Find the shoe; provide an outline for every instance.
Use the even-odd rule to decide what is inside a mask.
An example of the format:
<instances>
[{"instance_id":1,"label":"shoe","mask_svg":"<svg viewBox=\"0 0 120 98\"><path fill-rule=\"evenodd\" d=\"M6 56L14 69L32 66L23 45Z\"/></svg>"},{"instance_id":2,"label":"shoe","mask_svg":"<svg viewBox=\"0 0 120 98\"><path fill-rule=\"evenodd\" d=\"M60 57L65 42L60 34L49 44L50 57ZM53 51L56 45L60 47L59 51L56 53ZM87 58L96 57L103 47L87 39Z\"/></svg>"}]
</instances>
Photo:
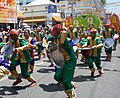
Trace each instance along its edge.
<instances>
[{"instance_id":1,"label":"shoe","mask_svg":"<svg viewBox=\"0 0 120 98\"><path fill-rule=\"evenodd\" d=\"M32 70L28 72L31 74L34 72Z\"/></svg>"},{"instance_id":2,"label":"shoe","mask_svg":"<svg viewBox=\"0 0 120 98\"><path fill-rule=\"evenodd\" d=\"M99 76L102 76L103 74L100 70L99 72Z\"/></svg>"},{"instance_id":3,"label":"shoe","mask_svg":"<svg viewBox=\"0 0 120 98\"><path fill-rule=\"evenodd\" d=\"M106 57L106 61L108 61L108 57Z\"/></svg>"},{"instance_id":4,"label":"shoe","mask_svg":"<svg viewBox=\"0 0 120 98\"><path fill-rule=\"evenodd\" d=\"M73 86L75 90L77 87L76 83L72 81L71 82L71 83Z\"/></svg>"},{"instance_id":5,"label":"shoe","mask_svg":"<svg viewBox=\"0 0 120 98\"><path fill-rule=\"evenodd\" d=\"M67 90L66 93L68 97L69 98L77 98L77 96L75 92L74 88L71 90Z\"/></svg>"},{"instance_id":6,"label":"shoe","mask_svg":"<svg viewBox=\"0 0 120 98\"><path fill-rule=\"evenodd\" d=\"M76 83L72 81L71 82L71 83L73 86L75 90L77 87ZM58 84L62 87L64 87L62 83L60 83Z\"/></svg>"},{"instance_id":7,"label":"shoe","mask_svg":"<svg viewBox=\"0 0 120 98\"><path fill-rule=\"evenodd\" d=\"M94 77L94 72L91 72L91 76Z\"/></svg>"},{"instance_id":8,"label":"shoe","mask_svg":"<svg viewBox=\"0 0 120 98\"><path fill-rule=\"evenodd\" d=\"M107 61L111 62L111 59L109 57Z\"/></svg>"},{"instance_id":9,"label":"shoe","mask_svg":"<svg viewBox=\"0 0 120 98\"><path fill-rule=\"evenodd\" d=\"M33 82L29 84L29 87L32 87L37 85L37 83L35 82Z\"/></svg>"},{"instance_id":10,"label":"shoe","mask_svg":"<svg viewBox=\"0 0 120 98\"><path fill-rule=\"evenodd\" d=\"M12 85L14 86L22 82L22 80L21 79L17 79Z\"/></svg>"}]
</instances>

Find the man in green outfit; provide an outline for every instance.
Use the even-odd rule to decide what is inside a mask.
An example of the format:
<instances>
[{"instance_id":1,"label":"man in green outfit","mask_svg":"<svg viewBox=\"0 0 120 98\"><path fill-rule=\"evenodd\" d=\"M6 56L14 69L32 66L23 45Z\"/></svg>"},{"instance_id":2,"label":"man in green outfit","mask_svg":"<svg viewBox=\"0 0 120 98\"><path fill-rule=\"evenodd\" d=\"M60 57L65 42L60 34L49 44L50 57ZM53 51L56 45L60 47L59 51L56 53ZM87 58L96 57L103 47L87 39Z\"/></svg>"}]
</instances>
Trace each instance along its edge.
<instances>
[{"instance_id":1,"label":"man in green outfit","mask_svg":"<svg viewBox=\"0 0 120 98\"><path fill-rule=\"evenodd\" d=\"M66 32L61 32L60 34L61 28L62 28L60 24L56 24L53 28L53 32L52 30L51 35L53 35L55 37L56 43L57 44L59 45L59 50L63 55L65 59L65 61L64 65L62 69L58 68L56 72L54 77L56 81L57 81L61 84L63 84L65 91L68 96L68 98L77 98L76 95L74 88L71 82L72 82L73 77L76 63L76 56L73 49L71 44L69 42L66 37L67 36Z\"/></svg>"},{"instance_id":2,"label":"man in green outfit","mask_svg":"<svg viewBox=\"0 0 120 98\"><path fill-rule=\"evenodd\" d=\"M88 62L89 50L81 50L82 58L81 56L81 61L85 63L86 65ZM88 37L87 39L88 35L86 31L83 32L83 37L80 42L80 48L83 47L83 49L86 45L88 41ZM85 60L85 61L84 62L84 60Z\"/></svg>"},{"instance_id":3,"label":"man in green outfit","mask_svg":"<svg viewBox=\"0 0 120 98\"><path fill-rule=\"evenodd\" d=\"M114 31L110 29L110 25L109 24L105 24L105 30L103 31L103 35L105 40L109 38L113 38L114 34ZM105 51L107 56L106 59L107 61L111 61L112 55L112 47L108 48L105 47Z\"/></svg>"},{"instance_id":4,"label":"man in green outfit","mask_svg":"<svg viewBox=\"0 0 120 98\"><path fill-rule=\"evenodd\" d=\"M73 25L69 25L71 26L69 27L67 37L74 40L74 39L78 38L78 32L77 31L75 32Z\"/></svg>"},{"instance_id":5,"label":"man in green outfit","mask_svg":"<svg viewBox=\"0 0 120 98\"><path fill-rule=\"evenodd\" d=\"M42 30L38 27L36 30L36 36L37 42L39 42L43 41L44 35L41 31ZM41 52L44 56L45 58L45 54L42 49L42 42L39 46L38 44L38 56L40 61L41 57Z\"/></svg>"},{"instance_id":6,"label":"man in green outfit","mask_svg":"<svg viewBox=\"0 0 120 98\"><path fill-rule=\"evenodd\" d=\"M97 30L93 28L92 30L91 28L90 34L91 32L91 37L88 41L88 45L93 49L91 50L90 51L88 61L88 65L91 71L91 76L94 76L95 69L93 63L94 61L95 63L95 64L98 70L100 77L103 73L103 70L100 59L101 49L103 45L102 42L99 37L96 37L96 34Z\"/></svg>"},{"instance_id":7,"label":"man in green outfit","mask_svg":"<svg viewBox=\"0 0 120 98\"><path fill-rule=\"evenodd\" d=\"M22 82L21 78L18 74L16 70L16 66L19 65L20 65L21 71L22 74L24 78L28 80L28 81L32 83L28 86L35 86L36 84L36 80L30 76L30 74L28 72L28 65L30 62L31 58L29 49L30 47L26 41L22 38L18 37L19 36L18 32L14 29L13 28L10 32L10 35L11 39L15 42L13 42L15 50L14 48L13 53L13 54L11 58L10 71L13 77L17 79L13 84L13 86L14 86L20 83L21 82Z\"/></svg>"}]
</instances>

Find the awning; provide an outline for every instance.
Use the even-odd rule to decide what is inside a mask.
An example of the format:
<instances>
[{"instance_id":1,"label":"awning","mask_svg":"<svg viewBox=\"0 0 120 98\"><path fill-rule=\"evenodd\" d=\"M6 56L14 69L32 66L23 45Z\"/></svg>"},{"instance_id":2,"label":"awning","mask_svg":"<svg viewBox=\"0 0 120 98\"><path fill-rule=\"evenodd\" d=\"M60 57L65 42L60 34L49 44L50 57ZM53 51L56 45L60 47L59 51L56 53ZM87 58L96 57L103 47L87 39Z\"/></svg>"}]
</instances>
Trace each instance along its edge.
<instances>
[{"instance_id":1,"label":"awning","mask_svg":"<svg viewBox=\"0 0 120 98\"><path fill-rule=\"evenodd\" d=\"M9 13L17 13L17 18L23 19L26 18L24 14L23 16L23 13L21 11L17 10L13 10L10 8L8 9L4 9L1 11L0 12L3 13L8 13L10 15Z\"/></svg>"},{"instance_id":2,"label":"awning","mask_svg":"<svg viewBox=\"0 0 120 98\"><path fill-rule=\"evenodd\" d=\"M65 20L59 16L54 16L52 17L53 21L62 22Z\"/></svg>"},{"instance_id":3,"label":"awning","mask_svg":"<svg viewBox=\"0 0 120 98\"><path fill-rule=\"evenodd\" d=\"M44 19L29 19L23 20L24 23L28 23L37 22L45 22L47 20L43 18Z\"/></svg>"},{"instance_id":4,"label":"awning","mask_svg":"<svg viewBox=\"0 0 120 98\"><path fill-rule=\"evenodd\" d=\"M26 18L24 14L23 16L23 13L19 11L17 11L17 17L21 19L25 19Z\"/></svg>"}]
</instances>

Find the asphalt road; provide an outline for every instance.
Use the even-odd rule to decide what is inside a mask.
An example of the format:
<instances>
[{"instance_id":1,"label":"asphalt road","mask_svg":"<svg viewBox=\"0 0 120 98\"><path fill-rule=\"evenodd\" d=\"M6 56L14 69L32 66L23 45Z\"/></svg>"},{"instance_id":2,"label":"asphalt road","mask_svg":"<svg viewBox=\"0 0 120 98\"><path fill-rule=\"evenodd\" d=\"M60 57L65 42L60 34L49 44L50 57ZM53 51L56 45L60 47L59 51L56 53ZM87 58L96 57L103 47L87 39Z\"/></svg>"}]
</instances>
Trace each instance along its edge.
<instances>
[{"instance_id":1,"label":"asphalt road","mask_svg":"<svg viewBox=\"0 0 120 98\"><path fill-rule=\"evenodd\" d=\"M105 59L105 53L103 48L101 59L104 70L104 75L101 77L98 76L98 72L96 69L95 77L90 77L90 72L88 68L89 67L85 65L80 62L80 55L79 57L77 61L78 61L76 67L75 73L73 81L76 82L77 86L76 91L78 98L120 98L120 53L119 48L120 50L120 46L118 43L117 50L115 51L113 51L113 55L112 60L111 62L106 62ZM6 76L1 80L0 81L0 98L65 98L67 97L65 93L64 94L64 90L54 79L54 68L51 68L47 67L51 64L47 61L49 59L45 58L44 58L39 61L37 60L35 66L35 70L33 74L32 73L33 77L37 80L37 86L32 87L28 87L26 86L30 83L27 80L23 79L22 83L21 83L15 87L12 87L12 84L15 80L10 76L12 75ZM20 73L19 69L19 65L17 69ZM37 59L37 57L35 58Z\"/></svg>"}]
</instances>

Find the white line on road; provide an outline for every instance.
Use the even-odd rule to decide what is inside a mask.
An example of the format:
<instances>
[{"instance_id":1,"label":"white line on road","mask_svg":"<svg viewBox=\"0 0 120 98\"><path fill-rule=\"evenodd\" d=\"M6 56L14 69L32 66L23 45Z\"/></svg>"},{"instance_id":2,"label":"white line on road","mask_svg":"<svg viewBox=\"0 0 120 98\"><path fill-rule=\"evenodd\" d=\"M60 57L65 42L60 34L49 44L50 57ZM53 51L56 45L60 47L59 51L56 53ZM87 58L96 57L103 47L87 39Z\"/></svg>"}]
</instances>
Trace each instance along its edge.
<instances>
[{"instance_id":1,"label":"white line on road","mask_svg":"<svg viewBox=\"0 0 120 98\"><path fill-rule=\"evenodd\" d=\"M8 75L4 76L1 80L0 78L0 81L2 81L8 78ZM47 62L40 62L39 64L41 65ZM20 73L19 71L18 73ZM38 63L37 62L37 64L38 64ZM10 75L10 74L9 73L9 75Z\"/></svg>"}]
</instances>

